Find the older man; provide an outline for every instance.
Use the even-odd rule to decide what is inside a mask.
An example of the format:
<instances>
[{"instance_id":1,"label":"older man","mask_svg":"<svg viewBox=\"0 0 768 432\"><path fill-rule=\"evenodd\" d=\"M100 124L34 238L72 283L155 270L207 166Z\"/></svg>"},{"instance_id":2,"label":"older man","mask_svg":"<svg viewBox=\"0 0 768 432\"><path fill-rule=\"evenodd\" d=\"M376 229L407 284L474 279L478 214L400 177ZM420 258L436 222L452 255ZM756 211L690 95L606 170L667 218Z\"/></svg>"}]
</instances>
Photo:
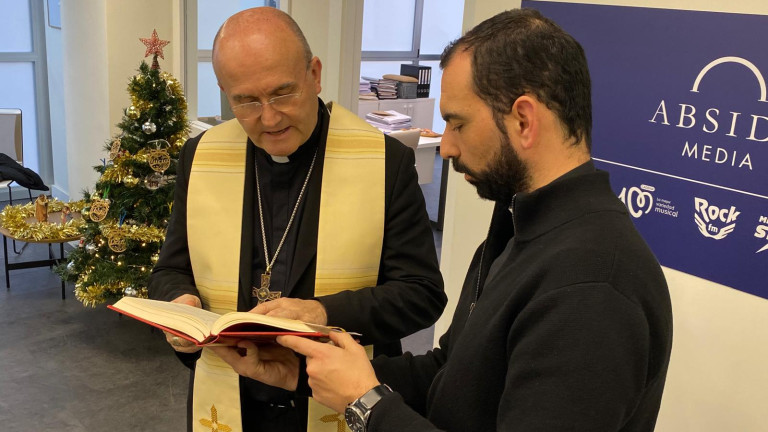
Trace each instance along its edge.
<instances>
[{"instance_id":1,"label":"older man","mask_svg":"<svg viewBox=\"0 0 768 432\"><path fill-rule=\"evenodd\" d=\"M590 157L591 110L589 73L582 46L552 22L533 10L506 11L480 24L446 49L440 62L443 68L441 110L447 124L440 151L482 196L496 202L488 236L473 258L449 329L440 341L440 347L422 356L380 357L369 363L361 347L344 333L332 334L333 346L290 336L278 338L279 343L307 356L306 370L315 399L337 411L344 411L352 431L629 431L652 432L659 408L671 352L672 315L668 290L660 266L635 229L627 211L611 190L607 173L595 169ZM222 349L222 357L243 374L292 389L300 383L295 365L280 360L278 348L241 357Z\"/></svg>"},{"instance_id":2,"label":"older man","mask_svg":"<svg viewBox=\"0 0 768 432\"><path fill-rule=\"evenodd\" d=\"M289 16L274 8L254 8L229 17L214 40L213 67L237 119L218 126L185 144L180 157L174 208L166 239L148 289L152 298L185 303L219 312L242 310L337 326L363 333L363 343L373 343L377 354L401 354L400 338L433 324L446 304L432 236L410 149L383 135L340 106L324 104L319 98L322 64L312 53L300 29ZM209 349L199 350L168 334L168 341L193 370L193 388L190 409L190 428L196 430L305 431L308 399L238 376ZM310 405L310 423L320 423L325 413ZM299 362L292 354L286 360Z\"/></svg>"}]
</instances>

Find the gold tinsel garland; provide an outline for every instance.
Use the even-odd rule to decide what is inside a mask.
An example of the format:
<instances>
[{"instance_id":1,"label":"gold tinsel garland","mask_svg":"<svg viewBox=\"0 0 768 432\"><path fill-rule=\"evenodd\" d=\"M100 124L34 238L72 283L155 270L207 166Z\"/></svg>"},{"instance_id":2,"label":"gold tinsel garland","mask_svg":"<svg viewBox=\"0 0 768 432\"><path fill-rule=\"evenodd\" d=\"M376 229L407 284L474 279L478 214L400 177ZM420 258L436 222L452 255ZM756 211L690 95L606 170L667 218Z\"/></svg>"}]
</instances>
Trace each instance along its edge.
<instances>
[{"instance_id":1,"label":"gold tinsel garland","mask_svg":"<svg viewBox=\"0 0 768 432\"><path fill-rule=\"evenodd\" d=\"M122 282L114 282L106 284L99 284L85 285L88 279L88 274L80 276L75 284L75 297L86 306L94 307L104 302L105 293L108 297L108 293L118 294L122 293L124 289L127 285ZM149 295L146 288L139 288L137 296L145 298Z\"/></svg>"},{"instance_id":2,"label":"gold tinsel garland","mask_svg":"<svg viewBox=\"0 0 768 432\"><path fill-rule=\"evenodd\" d=\"M73 218L65 223L39 222L30 223L26 220L35 216L35 203L31 202L23 205L6 206L0 214L0 226L7 230L14 239L35 241L69 239L78 238L80 234L80 228L85 224L85 220ZM86 202L82 200L66 203L54 198L48 201L48 213L61 212L66 204L72 212L78 212L84 208Z\"/></svg>"},{"instance_id":3,"label":"gold tinsel garland","mask_svg":"<svg viewBox=\"0 0 768 432\"><path fill-rule=\"evenodd\" d=\"M127 165L127 161L134 161L142 163L147 163L149 153L154 149L141 149L134 155L126 154L119 156L114 159L114 164L107 167L101 177L100 181L105 182L112 182L119 183L123 181L125 177L132 174L132 170ZM183 140L178 138L174 139L176 136L171 138L174 143L169 145L172 145L176 150L183 144Z\"/></svg>"},{"instance_id":4,"label":"gold tinsel garland","mask_svg":"<svg viewBox=\"0 0 768 432\"><path fill-rule=\"evenodd\" d=\"M165 238L165 229L152 226L138 225L125 225L120 226L115 222L108 223L100 224L100 230L103 236L109 238L115 236L127 239L145 242L162 242Z\"/></svg>"}]
</instances>

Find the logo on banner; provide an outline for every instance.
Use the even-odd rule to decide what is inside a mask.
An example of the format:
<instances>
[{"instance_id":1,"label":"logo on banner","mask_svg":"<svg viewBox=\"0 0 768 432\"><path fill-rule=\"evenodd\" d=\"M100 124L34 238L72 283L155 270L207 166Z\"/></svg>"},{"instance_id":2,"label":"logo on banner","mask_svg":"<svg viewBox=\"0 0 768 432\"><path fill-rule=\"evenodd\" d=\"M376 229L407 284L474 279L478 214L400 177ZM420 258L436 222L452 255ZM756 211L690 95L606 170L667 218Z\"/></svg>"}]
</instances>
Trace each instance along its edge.
<instances>
[{"instance_id":1,"label":"logo on banner","mask_svg":"<svg viewBox=\"0 0 768 432\"><path fill-rule=\"evenodd\" d=\"M728 208L721 208L711 204L706 200L701 198L695 197L694 202L695 213L694 218L700 233L706 237L718 240L723 239L735 229L736 224L735 222L740 214L733 205Z\"/></svg>"},{"instance_id":2,"label":"logo on banner","mask_svg":"<svg viewBox=\"0 0 768 432\"><path fill-rule=\"evenodd\" d=\"M728 139L741 138L755 142L768 142L768 116L745 112L741 109L728 109L717 107L706 107L697 106L692 103L667 103L666 99L661 99L649 122L657 124L692 130L699 129L709 135L720 135ZM721 145L713 145L707 142L699 142L695 140L686 140L681 146L681 156L706 162L753 171L752 157L748 151L734 149ZM698 93L702 81L710 70L719 65L727 63L733 63L745 66L754 75L759 87L758 102L768 103L765 78L759 69L750 61L740 57L728 56L716 59L702 68L695 79L690 92Z\"/></svg>"},{"instance_id":3,"label":"logo on banner","mask_svg":"<svg viewBox=\"0 0 768 432\"><path fill-rule=\"evenodd\" d=\"M623 187L618 197L625 205L632 217L637 219L651 212L667 216L678 217L678 211L670 200L658 197L654 197L651 193L656 191L654 186L642 184L641 186Z\"/></svg>"},{"instance_id":4,"label":"logo on banner","mask_svg":"<svg viewBox=\"0 0 768 432\"><path fill-rule=\"evenodd\" d=\"M638 218L650 212L653 206L653 197L650 192L656 190L652 186L642 185L639 188L634 186L629 188L624 187L619 195L619 199L625 204L629 212L634 218Z\"/></svg>"},{"instance_id":5,"label":"logo on banner","mask_svg":"<svg viewBox=\"0 0 768 432\"><path fill-rule=\"evenodd\" d=\"M762 239L768 242L768 222L768 217L760 215L758 223L754 235L757 238ZM754 253L759 253L768 250L768 243L767 243L762 247Z\"/></svg>"}]
</instances>

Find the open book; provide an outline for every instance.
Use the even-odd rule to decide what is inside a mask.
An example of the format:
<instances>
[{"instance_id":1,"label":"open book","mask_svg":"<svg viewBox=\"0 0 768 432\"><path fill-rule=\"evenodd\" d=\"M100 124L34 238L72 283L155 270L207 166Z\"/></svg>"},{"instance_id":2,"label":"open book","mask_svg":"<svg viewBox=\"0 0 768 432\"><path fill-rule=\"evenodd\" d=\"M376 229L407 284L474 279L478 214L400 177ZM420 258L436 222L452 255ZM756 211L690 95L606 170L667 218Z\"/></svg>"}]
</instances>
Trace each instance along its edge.
<instances>
[{"instance_id":1,"label":"open book","mask_svg":"<svg viewBox=\"0 0 768 432\"><path fill-rule=\"evenodd\" d=\"M319 339L326 339L330 331L341 330L337 328L302 322L302 321L256 314L247 312L232 312L221 315L199 308L183 304L132 297L124 297L108 308L190 341L199 346L204 346L216 343L234 344L233 340L246 339L269 341L280 335L294 335Z\"/></svg>"}]
</instances>

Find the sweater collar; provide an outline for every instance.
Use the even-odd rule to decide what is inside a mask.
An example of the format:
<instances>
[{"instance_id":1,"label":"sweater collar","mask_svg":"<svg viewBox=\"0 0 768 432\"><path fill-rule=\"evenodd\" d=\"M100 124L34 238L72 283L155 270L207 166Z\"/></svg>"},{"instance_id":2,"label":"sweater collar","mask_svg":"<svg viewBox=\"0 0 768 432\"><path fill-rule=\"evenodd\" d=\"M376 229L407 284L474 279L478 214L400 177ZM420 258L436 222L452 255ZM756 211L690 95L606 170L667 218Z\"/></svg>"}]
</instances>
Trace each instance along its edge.
<instances>
[{"instance_id":1,"label":"sweater collar","mask_svg":"<svg viewBox=\"0 0 768 432\"><path fill-rule=\"evenodd\" d=\"M587 214L604 211L614 211L626 213L626 209L613 192L610 186L607 172L596 169L591 160L568 172L547 185L531 192L525 193L518 193L514 198L512 207L515 236L515 241L528 241L546 233L557 227L572 221ZM606 201L605 196L610 196L614 198Z\"/></svg>"}]
</instances>

